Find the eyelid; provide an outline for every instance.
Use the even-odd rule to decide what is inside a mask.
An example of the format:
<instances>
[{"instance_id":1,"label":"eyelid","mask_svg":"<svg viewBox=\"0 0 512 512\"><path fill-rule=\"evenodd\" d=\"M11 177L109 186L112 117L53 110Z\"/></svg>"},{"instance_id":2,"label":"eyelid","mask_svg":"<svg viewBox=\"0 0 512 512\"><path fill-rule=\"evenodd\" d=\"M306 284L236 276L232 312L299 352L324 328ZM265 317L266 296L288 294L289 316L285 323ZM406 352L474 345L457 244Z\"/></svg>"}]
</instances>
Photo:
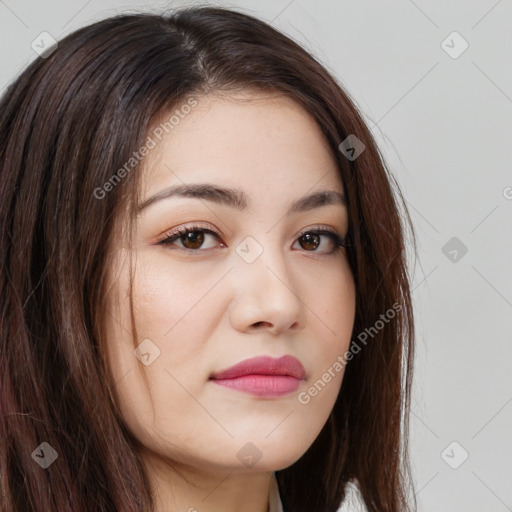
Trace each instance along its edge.
<instances>
[{"instance_id":1,"label":"eyelid","mask_svg":"<svg viewBox=\"0 0 512 512\"><path fill-rule=\"evenodd\" d=\"M173 228L167 230L158 237L157 244L179 233L189 231L200 230L208 232L211 231L222 239L222 235L213 225L206 222L198 221L197 223L193 222Z\"/></svg>"},{"instance_id":2,"label":"eyelid","mask_svg":"<svg viewBox=\"0 0 512 512\"><path fill-rule=\"evenodd\" d=\"M296 238L298 238L304 235L305 233L319 231L325 231L337 236L341 239L339 240L345 241L347 237L343 237L339 233L337 229L331 226L323 224L318 224L311 227L309 227L305 228L299 232Z\"/></svg>"}]
</instances>

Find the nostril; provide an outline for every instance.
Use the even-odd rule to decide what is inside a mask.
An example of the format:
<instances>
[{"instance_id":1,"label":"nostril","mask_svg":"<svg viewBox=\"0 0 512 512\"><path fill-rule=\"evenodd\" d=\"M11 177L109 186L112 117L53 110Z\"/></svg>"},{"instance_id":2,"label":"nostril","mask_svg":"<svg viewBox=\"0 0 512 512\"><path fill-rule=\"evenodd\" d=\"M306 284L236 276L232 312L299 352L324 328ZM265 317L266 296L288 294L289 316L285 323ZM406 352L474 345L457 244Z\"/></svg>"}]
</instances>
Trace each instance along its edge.
<instances>
[{"instance_id":1,"label":"nostril","mask_svg":"<svg viewBox=\"0 0 512 512\"><path fill-rule=\"evenodd\" d=\"M259 321L252 324L253 329L254 328L257 328L265 326L270 326L271 328L272 324L271 323L263 321Z\"/></svg>"}]
</instances>

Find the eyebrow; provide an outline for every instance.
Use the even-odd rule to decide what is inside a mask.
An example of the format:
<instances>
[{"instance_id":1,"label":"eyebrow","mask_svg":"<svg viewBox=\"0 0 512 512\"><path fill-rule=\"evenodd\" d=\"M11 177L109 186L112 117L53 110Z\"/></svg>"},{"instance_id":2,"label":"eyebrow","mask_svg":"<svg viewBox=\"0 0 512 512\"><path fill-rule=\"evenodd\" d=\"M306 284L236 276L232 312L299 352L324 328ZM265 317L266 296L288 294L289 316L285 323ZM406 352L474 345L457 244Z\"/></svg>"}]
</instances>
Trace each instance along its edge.
<instances>
[{"instance_id":1,"label":"eyebrow","mask_svg":"<svg viewBox=\"0 0 512 512\"><path fill-rule=\"evenodd\" d=\"M248 195L243 191L239 189L220 187L212 184L204 183L199 183L195 184L184 184L171 186L160 191L142 202L137 208L138 213L152 204L162 200L177 197L185 197L203 199L234 208L242 212L248 208L250 201ZM333 190L322 190L305 196L295 201L290 207L287 214L302 212L328 205L339 204L346 206L347 202L345 196L340 192Z\"/></svg>"}]
</instances>

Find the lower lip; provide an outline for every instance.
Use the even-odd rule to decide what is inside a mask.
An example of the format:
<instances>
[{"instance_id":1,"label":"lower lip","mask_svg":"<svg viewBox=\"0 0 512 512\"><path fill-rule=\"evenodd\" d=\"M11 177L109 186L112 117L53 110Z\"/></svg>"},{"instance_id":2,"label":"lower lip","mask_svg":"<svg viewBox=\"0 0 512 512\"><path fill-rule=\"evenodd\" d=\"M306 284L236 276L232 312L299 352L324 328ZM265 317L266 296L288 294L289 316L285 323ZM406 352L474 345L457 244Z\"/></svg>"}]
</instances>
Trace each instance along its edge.
<instances>
[{"instance_id":1,"label":"lower lip","mask_svg":"<svg viewBox=\"0 0 512 512\"><path fill-rule=\"evenodd\" d=\"M296 378L291 376L261 375L245 375L237 378L225 379L212 379L216 384L257 396L264 397L277 397L286 395L295 391L299 388L302 380Z\"/></svg>"}]
</instances>

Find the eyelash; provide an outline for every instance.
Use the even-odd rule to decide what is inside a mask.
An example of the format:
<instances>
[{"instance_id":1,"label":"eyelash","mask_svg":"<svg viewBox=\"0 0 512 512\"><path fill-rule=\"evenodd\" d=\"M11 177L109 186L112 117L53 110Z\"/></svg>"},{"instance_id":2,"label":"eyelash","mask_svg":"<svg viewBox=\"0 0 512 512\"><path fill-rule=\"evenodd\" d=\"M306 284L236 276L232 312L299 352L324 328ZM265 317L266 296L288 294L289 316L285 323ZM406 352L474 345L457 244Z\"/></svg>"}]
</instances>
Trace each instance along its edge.
<instances>
[{"instance_id":1,"label":"eyelash","mask_svg":"<svg viewBox=\"0 0 512 512\"><path fill-rule=\"evenodd\" d=\"M307 229L298 234L297 240L306 234L311 234L328 236L334 244L334 248L329 252L325 253L321 253L315 250L310 251L304 250L306 252L330 255L337 253L342 247L349 247L348 236L344 238L340 237L336 232L326 226L321 225L314 229ZM164 238L157 242L157 245L161 245L166 246L170 245L186 233L198 231L204 233L211 234L218 238L221 236L216 230L206 228L203 226L195 225L181 227L171 230L166 233ZM177 249L191 253L200 253L210 250L208 249L191 249L184 247L176 246Z\"/></svg>"}]
</instances>

